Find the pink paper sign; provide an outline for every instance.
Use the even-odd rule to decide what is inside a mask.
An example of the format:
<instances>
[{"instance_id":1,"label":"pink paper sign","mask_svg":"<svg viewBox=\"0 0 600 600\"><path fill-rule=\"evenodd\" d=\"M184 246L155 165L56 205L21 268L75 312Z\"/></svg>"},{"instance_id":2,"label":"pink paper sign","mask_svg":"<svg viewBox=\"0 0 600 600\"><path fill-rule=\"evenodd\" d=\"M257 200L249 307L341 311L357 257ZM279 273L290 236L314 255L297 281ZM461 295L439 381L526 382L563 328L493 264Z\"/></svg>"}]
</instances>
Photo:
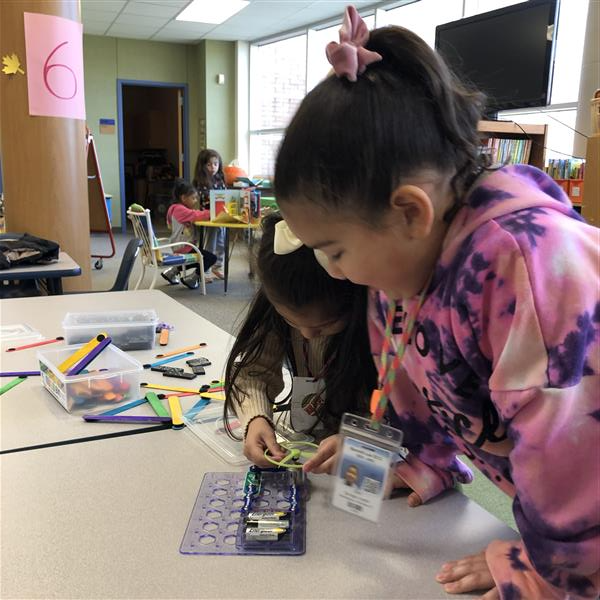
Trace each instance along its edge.
<instances>
[{"instance_id":1,"label":"pink paper sign","mask_svg":"<svg viewBox=\"0 0 600 600\"><path fill-rule=\"evenodd\" d=\"M81 23L52 15L24 12L29 111L29 115L63 117L85 120L85 111L82 34L83 28Z\"/></svg>"}]
</instances>

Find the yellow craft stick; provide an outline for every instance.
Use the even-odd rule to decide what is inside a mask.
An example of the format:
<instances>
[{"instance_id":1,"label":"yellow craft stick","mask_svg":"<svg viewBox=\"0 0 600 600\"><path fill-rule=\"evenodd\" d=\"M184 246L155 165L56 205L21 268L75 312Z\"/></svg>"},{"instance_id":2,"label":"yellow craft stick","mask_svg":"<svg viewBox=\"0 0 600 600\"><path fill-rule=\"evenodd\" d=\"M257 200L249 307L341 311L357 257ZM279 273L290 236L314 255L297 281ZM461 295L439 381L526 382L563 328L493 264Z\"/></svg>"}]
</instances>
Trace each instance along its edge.
<instances>
[{"instance_id":1,"label":"yellow craft stick","mask_svg":"<svg viewBox=\"0 0 600 600\"><path fill-rule=\"evenodd\" d=\"M172 427L175 429L181 429L184 425L182 413L181 406L178 396L168 396L168 401L171 414Z\"/></svg>"},{"instance_id":2,"label":"yellow craft stick","mask_svg":"<svg viewBox=\"0 0 600 600\"><path fill-rule=\"evenodd\" d=\"M200 394L200 398L205 398L215 400L225 401L225 396L218 393L204 392Z\"/></svg>"},{"instance_id":3,"label":"yellow craft stick","mask_svg":"<svg viewBox=\"0 0 600 600\"><path fill-rule=\"evenodd\" d=\"M90 340L72 355L59 365L59 370L63 373L67 371L89 353L101 342L107 337L107 333L102 332Z\"/></svg>"}]
</instances>

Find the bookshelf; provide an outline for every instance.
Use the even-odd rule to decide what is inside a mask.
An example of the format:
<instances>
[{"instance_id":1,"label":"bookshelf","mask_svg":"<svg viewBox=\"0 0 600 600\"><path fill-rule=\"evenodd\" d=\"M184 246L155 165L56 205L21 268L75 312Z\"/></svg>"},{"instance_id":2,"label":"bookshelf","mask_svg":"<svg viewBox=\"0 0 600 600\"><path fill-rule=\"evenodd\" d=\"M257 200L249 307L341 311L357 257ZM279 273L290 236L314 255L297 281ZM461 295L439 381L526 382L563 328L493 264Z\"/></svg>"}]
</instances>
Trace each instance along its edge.
<instances>
[{"instance_id":1,"label":"bookshelf","mask_svg":"<svg viewBox=\"0 0 600 600\"><path fill-rule=\"evenodd\" d=\"M527 163L540 169L543 170L545 165L545 151L547 131L547 126L539 124L517 124L511 121L479 121L478 130L482 135L482 139L485 143L489 138L510 139L525 140L530 139L532 143L529 158Z\"/></svg>"}]
</instances>

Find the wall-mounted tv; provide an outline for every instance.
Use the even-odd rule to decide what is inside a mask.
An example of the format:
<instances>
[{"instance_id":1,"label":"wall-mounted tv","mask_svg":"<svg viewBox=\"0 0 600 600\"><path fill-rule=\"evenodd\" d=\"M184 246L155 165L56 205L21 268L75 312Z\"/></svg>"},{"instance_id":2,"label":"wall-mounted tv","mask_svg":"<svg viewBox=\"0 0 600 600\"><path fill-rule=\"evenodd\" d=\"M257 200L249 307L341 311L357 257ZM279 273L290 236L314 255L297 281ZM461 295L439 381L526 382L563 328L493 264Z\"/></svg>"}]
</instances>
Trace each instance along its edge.
<instances>
[{"instance_id":1,"label":"wall-mounted tv","mask_svg":"<svg viewBox=\"0 0 600 600\"><path fill-rule=\"evenodd\" d=\"M546 106L550 102L555 44L558 22L559 0L529 0L518 4L441 25L436 28L435 47L455 73L473 84L488 96L488 113L511 109Z\"/></svg>"}]
</instances>

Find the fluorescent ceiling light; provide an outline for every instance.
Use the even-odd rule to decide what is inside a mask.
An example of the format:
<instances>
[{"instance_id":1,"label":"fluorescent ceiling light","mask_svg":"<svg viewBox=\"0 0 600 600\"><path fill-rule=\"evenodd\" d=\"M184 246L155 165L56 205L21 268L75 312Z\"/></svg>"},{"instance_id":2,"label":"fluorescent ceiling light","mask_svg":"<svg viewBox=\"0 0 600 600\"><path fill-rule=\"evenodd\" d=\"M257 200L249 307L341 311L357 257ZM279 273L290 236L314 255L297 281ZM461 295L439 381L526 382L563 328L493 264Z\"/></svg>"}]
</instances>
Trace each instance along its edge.
<instances>
[{"instance_id":1,"label":"fluorescent ceiling light","mask_svg":"<svg viewBox=\"0 0 600 600\"><path fill-rule=\"evenodd\" d=\"M250 1L242 0L193 0L176 18L176 20L197 22L202 23L218 24L222 23L247 6Z\"/></svg>"}]
</instances>

